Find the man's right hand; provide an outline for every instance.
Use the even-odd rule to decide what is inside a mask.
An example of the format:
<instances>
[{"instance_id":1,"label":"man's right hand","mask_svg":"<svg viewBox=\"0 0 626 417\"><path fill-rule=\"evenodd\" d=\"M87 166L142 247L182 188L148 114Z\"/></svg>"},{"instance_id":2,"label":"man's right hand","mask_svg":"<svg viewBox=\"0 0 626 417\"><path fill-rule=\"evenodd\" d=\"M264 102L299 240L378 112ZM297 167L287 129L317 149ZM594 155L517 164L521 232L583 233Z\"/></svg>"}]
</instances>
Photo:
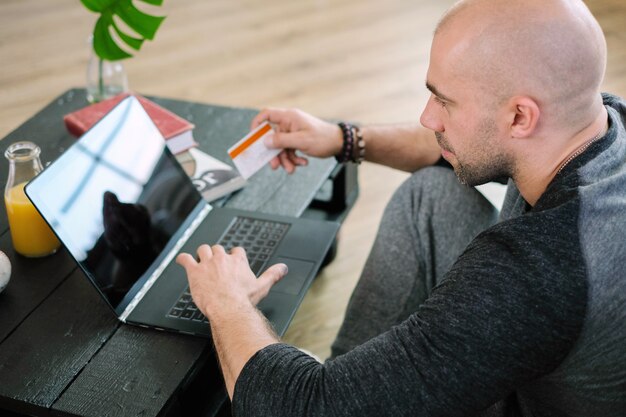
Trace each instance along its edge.
<instances>
[{"instance_id":1,"label":"man's right hand","mask_svg":"<svg viewBox=\"0 0 626 417\"><path fill-rule=\"evenodd\" d=\"M341 152L343 144L343 136L339 126L322 120L297 109L275 109L269 108L261 111L253 120L251 124L252 130L265 121L272 123L276 128L276 132L271 141L264 143L270 148L279 148L284 150L269 162L273 170L281 166L290 174L299 166L306 166L308 162L307 158L296 154L296 150L307 156L320 157L328 157L333 156Z\"/></svg>"}]
</instances>

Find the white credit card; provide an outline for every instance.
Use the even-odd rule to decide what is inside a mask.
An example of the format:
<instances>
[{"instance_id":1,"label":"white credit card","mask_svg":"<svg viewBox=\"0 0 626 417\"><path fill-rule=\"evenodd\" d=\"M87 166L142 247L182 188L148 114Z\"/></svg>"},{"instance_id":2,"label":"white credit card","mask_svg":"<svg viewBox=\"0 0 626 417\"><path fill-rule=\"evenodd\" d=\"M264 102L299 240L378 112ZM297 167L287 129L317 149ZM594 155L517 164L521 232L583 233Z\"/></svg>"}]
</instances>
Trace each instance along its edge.
<instances>
[{"instance_id":1,"label":"white credit card","mask_svg":"<svg viewBox=\"0 0 626 417\"><path fill-rule=\"evenodd\" d=\"M269 149L264 143L264 138L270 136L274 136L274 130L268 122L264 122L256 128L230 148L228 149L228 153L243 178L247 179L267 164L269 161L280 153L282 149Z\"/></svg>"}]
</instances>

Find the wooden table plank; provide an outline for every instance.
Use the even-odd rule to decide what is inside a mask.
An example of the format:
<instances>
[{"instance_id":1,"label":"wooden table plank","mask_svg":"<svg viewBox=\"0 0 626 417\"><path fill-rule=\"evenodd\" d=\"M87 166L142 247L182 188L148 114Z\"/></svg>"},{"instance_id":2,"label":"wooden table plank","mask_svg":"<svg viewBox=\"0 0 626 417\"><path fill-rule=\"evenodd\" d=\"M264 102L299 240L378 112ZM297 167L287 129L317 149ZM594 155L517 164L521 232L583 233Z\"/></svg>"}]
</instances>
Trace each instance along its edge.
<instances>
[{"instance_id":1,"label":"wooden table plank","mask_svg":"<svg viewBox=\"0 0 626 417\"><path fill-rule=\"evenodd\" d=\"M0 346L0 407L23 413L31 413L41 415L42 411L50 407L118 327L118 322L112 313L85 278L80 270L76 270L66 281L31 314Z\"/></svg>"},{"instance_id":2,"label":"wooden table plank","mask_svg":"<svg viewBox=\"0 0 626 417\"><path fill-rule=\"evenodd\" d=\"M198 363L205 360L210 353L210 342L206 339L123 325L111 338L85 368L74 382L54 405L53 410L65 413L95 417L116 416L157 415L174 395L180 384Z\"/></svg>"},{"instance_id":3,"label":"wooden table plank","mask_svg":"<svg viewBox=\"0 0 626 417\"><path fill-rule=\"evenodd\" d=\"M43 258L26 258L16 253L13 248L9 231L7 230L0 238L0 248L9 258L12 268L11 279L7 287L0 295L0 348L2 342L45 298L49 296L60 283L76 268L76 264L63 247L56 254Z\"/></svg>"},{"instance_id":4,"label":"wooden table plank","mask_svg":"<svg viewBox=\"0 0 626 417\"><path fill-rule=\"evenodd\" d=\"M277 214L298 217L309 207L320 187L328 179L336 164L333 158L323 159L309 158L309 166L305 169L300 169L292 174L288 174L283 170L272 171L270 167L265 167L255 175L254 179L259 184L254 188L255 192L248 195L239 194L234 196L227 204L228 206L250 210L253 206L255 211L272 214ZM260 194L268 185L267 194Z\"/></svg>"}]
</instances>

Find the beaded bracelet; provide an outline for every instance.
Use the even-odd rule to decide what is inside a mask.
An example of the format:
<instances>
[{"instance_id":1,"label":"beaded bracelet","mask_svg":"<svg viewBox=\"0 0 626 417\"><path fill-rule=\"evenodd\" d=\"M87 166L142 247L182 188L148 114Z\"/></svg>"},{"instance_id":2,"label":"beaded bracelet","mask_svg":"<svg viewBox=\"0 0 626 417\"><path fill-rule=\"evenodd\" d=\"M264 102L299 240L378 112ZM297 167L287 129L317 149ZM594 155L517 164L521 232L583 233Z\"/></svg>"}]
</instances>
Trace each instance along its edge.
<instances>
[{"instance_id":1,"label":"beaded bracelet","mask_svg":"<svg viewBox=\"0 0 626 417\"><path fill-rule=\"evenodd\" d=\"M365 142L358 126L357 126L341 122L338 124L341 129L343 138L343 143L341 152L334 156L339 163L343 163L349 161L359 164L363 161L365 154Z\"/></svg>"},{"instance_id":2,"label":"beaded bracelet","mask_svg":"<svg viewBox=\"0 0 626 417\"><path fill-rule=\"evenodd\" d=\"M343 163L351 160L352 153L354 145L354 139L352 126L346 123L340 122L338 124L342 132L343 142L342 149L340 153L334 156L339 163Z\"/></svg>"},{"instance_id":3,"label":"beaded bracelet","mask_svg":"<svg viewBox=\"0 0 626 417\"><path fill-rule=\"evenodd\" d=\"M355 134L356 140L356 145L354 149L356 151L356 155L353 155L353 162L360 164L364 160L365 156L365 142L362 134L358 126L353 126Z\"/></svg>"}]
</instances>

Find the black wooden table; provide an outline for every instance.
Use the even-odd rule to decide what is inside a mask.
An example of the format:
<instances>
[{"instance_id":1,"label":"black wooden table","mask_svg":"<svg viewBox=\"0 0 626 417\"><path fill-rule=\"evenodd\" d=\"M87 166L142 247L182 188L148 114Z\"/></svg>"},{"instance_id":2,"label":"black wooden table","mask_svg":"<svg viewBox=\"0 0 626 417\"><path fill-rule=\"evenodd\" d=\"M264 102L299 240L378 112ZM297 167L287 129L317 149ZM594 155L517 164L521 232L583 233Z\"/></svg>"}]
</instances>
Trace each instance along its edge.
<instances>
[{"instance_id":1,"label":"black wooden table","mask_svg":"<svg viewBox=\"0 0 626 417\"><path fill-rule=\"evenodd\" d=\"M9 232L5 206L0 204L0 249L9 256L13 268L9 285L0 296L0 415L77 416L212 416L228 414L228 402L210 340L120 324L64 249L47 258L28 259L14 253ZM251 178L247 186L227 201L226 206L286 215L342 219L358 195L355 166L337 166L333 159L312 159L309 167L289 176L282 171L272 171L267 167ZM255 111L250 109L237 109L151 97L154 101L196 124L194 136L203 150L228 163L227 147L246 134ZM87 105L84 89L72 89L63 94L2 140L2 150L17 140L31 140L41 147L43 164L54 159L76 140L67 133L62 120L62 115ZM8 161L0 157L0 183L4 189L8 172Z\"/></svg>"}]
</instances>

